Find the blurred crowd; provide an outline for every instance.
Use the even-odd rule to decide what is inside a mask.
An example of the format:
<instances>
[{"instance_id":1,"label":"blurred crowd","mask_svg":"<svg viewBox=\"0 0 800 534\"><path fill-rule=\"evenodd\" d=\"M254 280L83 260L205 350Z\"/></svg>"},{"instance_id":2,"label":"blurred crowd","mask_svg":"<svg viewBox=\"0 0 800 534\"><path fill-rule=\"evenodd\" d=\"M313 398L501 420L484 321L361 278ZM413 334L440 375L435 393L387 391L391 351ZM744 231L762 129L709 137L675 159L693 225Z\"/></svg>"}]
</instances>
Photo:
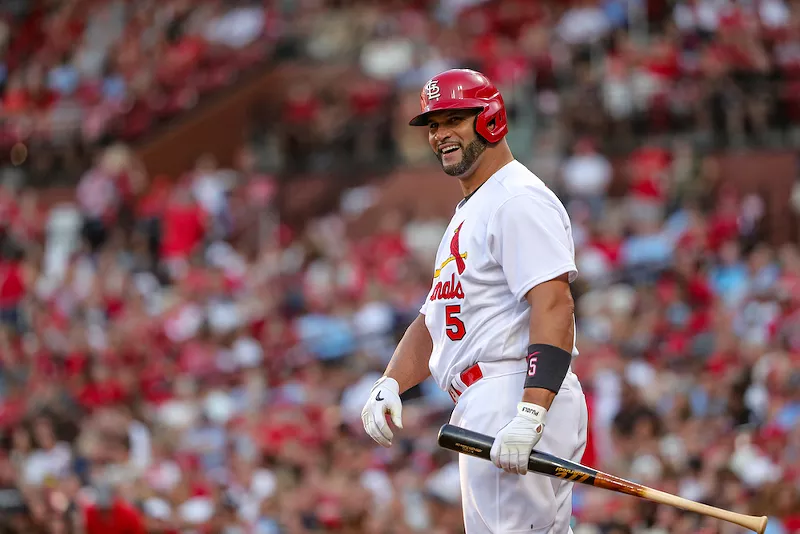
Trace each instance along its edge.
<instances>
[{"instance_id":1,"label":"blurred crowd","mask_svg":"<svg viewBox=\"0 0 800 534\"><path fill-rule=\"evenodd\" d=\"M337 163L350 168L356 161L370 167L389 161L404 164L425 162L427 147L406 127L407 117L416 113L420 87L436 73L451 67L471 67L485 73L500 87L517 128L511 142L525 155L568 150L580 134L602 139L604 151L627 152L645 138L661 139L678 136L709 149L750 146L775 147L797 142L800 117L800 4L795 0L577 0L562 1L474 0L395 2L361 2L351 0L340 9L309 14L303 25L307 30L301 53L324 64L343 63L355 66L361 77L340 76L317 85L292 88L282 109L280 130L291 170L321 170Z\"/></svg>"},{"instance_id":2,"label":"blurred crowd","mask_svg":"<svg viewBox=\"0 0 800 534\"><path fill-rule=\"evenodd\" d=\"M256 65L269 59L272 50L271 23L263 2L243 0L234 2L169 0L113 1L72 0L53 2L41 0L23 0L0 5L0 145L6 150L16 143L24 143L29 151L37 151L36 166L50 175L79 168L92 147L115 139L134 140L181 113L194 108L204 96L234 83Z\"/></svg>"},{"instance_id":3,"label":"blurred crowd","mask_svg":"<svg viewBox=\"0 0 800 534\"><path fill-rule=\"evenodd\" d=\"M95 145L122 138L132 142L181 113L191 112L209 92L229 89L260 65L289 60L348 69L314 83L314 75L285 90L285 101L256 126L275 138L281 149L280 168L288 173L423 162L426 153L404 124L417 107L419 87L435 73L455 65L476 68L496 80L519 127L515 142L526 154L569 149L579 132L603 140L603 151L628 152L644 137L661 138L679 135L705 147L787 146L800 138L800 5L797 0L426 0L373 2L368 0L233 0L114 2L15 0L0 10L0 145L48 146L50 156L35 160L41 172L79 168Z\"/></svg>"},{"instance_id":4,"label":"blurred crowd","mask_svg":"<svg viewBox=\"0 0 800 534\"><path fill-rule=\"evenodd\" d=\"M349 232L379 187L346 191L337 210L293 228L281 221L277 201L281 185L259 139L242 147L230 169L206 153L182 176L151 176L114 128L75 188L72 202L45 206L24 179L2 181L0 194L0 533L184 532L238 534L462 532L457 458L436 446L436 433L453 407L450 397L428 381L404 394L403 426L391 450L378 447L361 429L360 412L366 396L429 290L431 261L448 220L425 210L386 211L366 236ZM766 233L764 199L734 189L702 147L708 135L727 144L788 142L796 120L797 79L799 4L788 0L495 2L443 1L258 3L279 11L306 55L325 62L348 61L358 65L365 83L292 87L280 118L281 152L292 171L373 160L435 164L418 132L404 125L418 105L419 87L434 73L454 64L480 67L502 87L512 114L511 145L525 162L560 195L572 218L580 275L575 287L580 355L573 366L586 391L591 423L584 464L692 499L745 513L770 516L769 534L800 533L800 249L794 242L773 246ZM123 68L134 55L132 75L150 89L167 87L153 77L184 72L148 47L166 46L187 69L210 41L231 39L224 50L238 49L264 30L250 27L253 3L164 1L130 3L63 1L42 22L74 28L70 44L87 43L64 63L58 39L28 41L33 50L46 43L41 62L7 63L3 111L15 84L46 80L49 95L99 82L101 103L136 85ZM724 534L741 532L721 522L576 485L573 528L577 534ZM671 132L669 148L652 140L627 151L623 192L609 194L616 177L607 140ZM26 107L15 116L46 135L53 108ZM76 114L82 121L93 114L94 104ZM21 45L7 40L6 58ZM247 19L241 35L235 14ZM193 87L193 76L174 78Z\"/></svg>"}]
</instances>

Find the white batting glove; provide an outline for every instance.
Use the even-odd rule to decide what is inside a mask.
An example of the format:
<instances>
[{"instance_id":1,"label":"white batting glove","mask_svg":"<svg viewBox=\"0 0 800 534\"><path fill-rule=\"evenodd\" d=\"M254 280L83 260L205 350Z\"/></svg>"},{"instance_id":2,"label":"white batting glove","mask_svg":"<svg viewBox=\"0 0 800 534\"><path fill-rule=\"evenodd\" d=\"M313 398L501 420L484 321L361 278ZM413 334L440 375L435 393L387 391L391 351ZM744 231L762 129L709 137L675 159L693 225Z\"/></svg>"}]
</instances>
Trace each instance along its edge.
<instances>
[{"instance_id":1,"label":"white batting glove","mask_svg":"<svg viewBox=\"0 0 800 534\"><path fill-rule=\"evenodd\" d=\"M544 407L534 404L520 401L517 406L517 415L504 427L500 430L495 438L490 454L492 463L507 472L524 475L528 470L528 462L531 451L540 440L545 426L544 421L547 411Z\"/></svg>"},{"instance_id":2,"label":"white batting glove","mask_svg":"<svg viewBox=\"0 0 800 534\"><path fill-rule=\"evenodd\" d=\"M390 447L392 443L393 433L386 419L385 414L390 414L392 422L398 427L402 429L402 404L399 394L399 385L395 379L383 376L375 383L361 414L362 420L366 432L371 438L384 447Z\"/></svg>"}]
</instances>

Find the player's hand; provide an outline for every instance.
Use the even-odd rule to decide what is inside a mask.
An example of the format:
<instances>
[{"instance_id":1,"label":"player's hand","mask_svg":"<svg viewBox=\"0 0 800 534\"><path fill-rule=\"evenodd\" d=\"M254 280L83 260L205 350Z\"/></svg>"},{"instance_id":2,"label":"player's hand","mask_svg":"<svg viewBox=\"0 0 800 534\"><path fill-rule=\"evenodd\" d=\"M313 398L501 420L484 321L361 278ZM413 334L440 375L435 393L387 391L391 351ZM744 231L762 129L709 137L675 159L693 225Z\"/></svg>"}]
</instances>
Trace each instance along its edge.
<instances>
[{"instance_id":1,"label":"player's hand","mask_svg":"<svg viewBox=\"0 0 800 534\"><path fill-rule=\"evenodd\" d=\"M528 462L531 451L540 440L544 429L544 420L547 413L546 409L535 404L524 402L518 403L517 415L504 427L500 430L495 438L490 454L491 461L496 466L509 473L526 474L528 470Z\"/></svg>"},{"instance_id":2,"label":"player's hand","mask_svg":"<svg viewBox=\"0 0 800 534\"><path fill-rule=\"evenodd\" d=\"M389 414L393 424L402 429L402 404L399 394L399 385L395 379L387 377L381 377L374 385L361 414L362 420L366 432L371 438L384 447L390 447L392 443L393 433L386 419L385 414Z\"/></svg>"}]
</instances>

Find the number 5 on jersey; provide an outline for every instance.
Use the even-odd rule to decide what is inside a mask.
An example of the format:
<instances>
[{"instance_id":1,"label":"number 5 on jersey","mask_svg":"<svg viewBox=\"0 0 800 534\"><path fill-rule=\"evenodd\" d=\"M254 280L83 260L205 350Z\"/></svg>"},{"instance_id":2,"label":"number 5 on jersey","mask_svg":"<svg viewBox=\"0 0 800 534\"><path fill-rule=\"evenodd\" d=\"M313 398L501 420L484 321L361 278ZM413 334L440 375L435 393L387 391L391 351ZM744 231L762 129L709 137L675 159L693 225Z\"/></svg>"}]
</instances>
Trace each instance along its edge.
<instances>
[{"instance_id":1,"label":"number 5 on jersey","mask_svg":"<svg viewBox=\"0 0 800 534\"><path fill-rule=\"evenodd\" d=\"M465 336L466 332L465 326L462 320L458 316L461 312L461 305L449 305L445 307L446 319L446 331L447 335L451 340L456 341L460 340Z\"/></svg>"}]
</instances>

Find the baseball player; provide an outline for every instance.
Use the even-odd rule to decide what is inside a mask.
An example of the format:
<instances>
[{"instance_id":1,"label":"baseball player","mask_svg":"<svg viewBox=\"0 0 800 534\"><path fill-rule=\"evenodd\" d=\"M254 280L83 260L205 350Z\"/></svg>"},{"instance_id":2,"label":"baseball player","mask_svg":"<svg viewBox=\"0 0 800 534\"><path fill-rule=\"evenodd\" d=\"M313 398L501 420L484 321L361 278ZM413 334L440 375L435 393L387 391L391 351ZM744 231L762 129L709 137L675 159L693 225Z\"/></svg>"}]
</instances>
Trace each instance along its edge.
<instances>
[{"instance_id":1,"label":"baseball player","mask_svg":"<svg viewBox=\"0 0 800 534\"><path fill-rule=\"evenodd\" d=\"M505 138L509 129L503 99L496 87L483 75L472 70L454 69L439 74L426 83L421 93L421 112L409 124L428 128L428 140L445 173L458 179L463 194L439 247L434 265L432 286L418 316L406 331L383 375L374 385L361 415L365 430L377 443L389 447L394 436L386 415L396 427L402 427L400 394L431 376L455 401L451 424L495 437L490 461L459 454L463 517L467 534L536 533L563 534L570 532L572 482L541 476L526 476L528 456L533 448L579 462L586 446L587 408L581 385L571 369L571 358L576 355L574 309L569 284L577 277L570 220L561 202L543 182L513 157Z\"/></svg>"}]
</instances>

